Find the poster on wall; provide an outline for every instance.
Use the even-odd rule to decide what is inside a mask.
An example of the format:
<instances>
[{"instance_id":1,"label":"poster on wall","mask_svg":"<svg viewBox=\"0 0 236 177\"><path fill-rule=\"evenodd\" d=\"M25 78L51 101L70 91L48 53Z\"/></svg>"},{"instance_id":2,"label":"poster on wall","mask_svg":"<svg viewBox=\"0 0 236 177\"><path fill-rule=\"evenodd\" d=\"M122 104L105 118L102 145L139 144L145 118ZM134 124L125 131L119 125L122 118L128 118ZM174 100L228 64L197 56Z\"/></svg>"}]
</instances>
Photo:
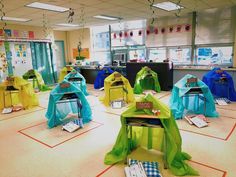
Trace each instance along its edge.
<instances>
[{"instance_id":1,"label":"poster on wall","mask_svg":"<svg viewBox=\"0 0 236 177\"><path fill-rule=\"evenodd\" d=\"M9 29L5 29L4 32L5 30L5 34L9 37L13 36L12 35L12 31Z\"/></svg>"},{"instance_id":2,"label":"poster on wall","mask_svg":"<svg viewBox=\"0 0 236 177\"><path fill-rule=\"evenodd\" d=\"M25 63L24 59L28 56L26 55L27 51L26 48L27 48L26 44L15 44L15 51L16 57L20 58L23 60L19 62L24 63Z\"/></svg>"},{"instance_id":3,"label":"poster on wall","mask_svg":"<svg viewBox=\"0 0 236 177\"><path fill-rule=\"evenodd\" d=\"M28 35L30 39L34 39L34 31L30 31L29 30Z\"/></svg>"},{"instance_id":4,"label":"poster on wall","mask_svg":"<svg viewBox=\"0 0 236 177\"><path fill-rule=\"evenodd\" d=\"M83 48L81 51L80 56L85 58L85 59L89 59L90 55L89 52L89 48ZM73 57L75 60L77 56L78 58L79 54L78 49L76 48L74 48L73 51Z\"/></svg>"},{"instance_id":5,"label":"poster on wall","mask_svg":"<svg viewBox=\"0 0 236 177\"><path fill-rule=\"evenodd\" d=\"M28 31L21 31L20 33L20 37L23 38L28 38Z\"/></svg>"},{"instance_id":6,"label":"poster on wall","mask_svg":"<svg viewBox=\"0 0 236 177\"><path fill-rule=\"evenodd\" d=\"M10 44L10 48L13 53L12 54L12 63L14 70L14 75L21 76L27 71L31 69L32 69L32 61L31 56L30 43L24 42L13 42Z\"/></svg>"},{"instance_id":7,"label":"poster on wall","mask_svg":"<svg viewBox=\"0 0 236 177\"><path fill-rule=\"evenodd\" d=\"M4 44L2 41L0 44L0 82L4 81L7 75L7 65L6 54Z\"/></svg>"},{"instance_id":8,"label":"poster on wall","mask_svg":"<svg viewBox=\"0 0 236 177\"><path fill-rule=\"evenodd\" d=\"M17 30L13 30L13 37L18 38L19 36L19 31Z\"/></svg>"}]
</instances>

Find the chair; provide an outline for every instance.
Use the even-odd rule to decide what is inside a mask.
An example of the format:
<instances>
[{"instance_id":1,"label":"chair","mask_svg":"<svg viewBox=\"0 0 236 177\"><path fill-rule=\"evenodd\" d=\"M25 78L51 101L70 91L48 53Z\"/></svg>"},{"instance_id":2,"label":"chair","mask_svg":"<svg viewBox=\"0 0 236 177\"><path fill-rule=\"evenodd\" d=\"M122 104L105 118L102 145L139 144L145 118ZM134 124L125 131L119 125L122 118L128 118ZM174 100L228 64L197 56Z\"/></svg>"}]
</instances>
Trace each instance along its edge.
<instances>
[{"instance_id":1,"label":"chair","mask_svg":"<svg viewBox=\"0 0 236 177\"><path fill-rule=\"evenodd\" d=\"M163 154L164 168L166 169L168 168L167 161L167 140L166 131L159 118L158 119L158 114L156 115L146 115L140 114L142 115L135 115L131 117L125 118L125 122L127 135L128 138L129 136L131 141L133 136L132 133L132 128L133 126L140 127L148 127L148 137L151 132L150 128L161 128L164 130L163 137ZM152 102L136 102L136 108L139 109L146 109L153 110L153 106ZM129 138L128 139L128 151L129 153L132 148L132 145L129 140ZM149 139L148 141L148 145L150 145L152 142L151 143ZM126 161L124 162L127 162L128 155L127 157L126 155ZM159 111L158 113L160 113Z\"/></svg>"},{"instance_id":2,"label":"chair","mask_svg":"<svg viewBox=\"0 0 236 177\"><path fill-rule=\"evenodd\" d=\"M199 107L199 99L203 100L204 102L204 115L206 115L206 98L204 97L202 89L198 86L197 81L198 83L198 79L194 77L190 77L192 78L188 78L186 83L186 87L191 87L188 92L183 95L183 99L185 97L197 96L198 97L197 101L198 99L198 109Z\"/></svg>"},{"instance_id":3,"label":"chair","mask_svg":"<svg viewBox=\"0 0 236 177\"><path fill-rule=\"evenodd\" d=\"M127 99L127 94L126 95L126 100L125 97L125 93L126 93L128 93L127 88L126 90L125 85L121 78L121 74L120 73L116 73L115 75L114 73L114 82L112 83L110 88L109 89L109 102L110 104L112 100L111 99L112 91L119 89L121 89L121 90L123 101L126 101Z\"/></svg>"},{"instance_id":4,"label":"chair","mask_svg":"<svg viewBox=\"0 0 236 177\"><path fill-rule=\"evenodd\" d=\"M9 93L10 97L11 107L13 106L12 101L12 94L16 94L15 93L19 94L19 89L18 89L13 86L14 82L14 78L12 77L7 77L6 80L6 84L7 86L3 94L4 94L3 96L4 100L3 98L4 102L4 107L6 107L6 97Z\"/></svg>"},{"instance_id":5,"label":"chair","mask_svg":"<svg viewBox=\"0 0 236 177\"><path fill-rule=\"evenodd\" d=\"M227 99L231 98L230 97L230 88L228 80L225 74L222 73L225 71L221 70L217 70L215 71L216 73L221 75L222 76L216 79L214 79L214 82L215 86L216 86L223 88L221 87L225 88L221 90L227 90Z\"/></svg>"}]
</instances>

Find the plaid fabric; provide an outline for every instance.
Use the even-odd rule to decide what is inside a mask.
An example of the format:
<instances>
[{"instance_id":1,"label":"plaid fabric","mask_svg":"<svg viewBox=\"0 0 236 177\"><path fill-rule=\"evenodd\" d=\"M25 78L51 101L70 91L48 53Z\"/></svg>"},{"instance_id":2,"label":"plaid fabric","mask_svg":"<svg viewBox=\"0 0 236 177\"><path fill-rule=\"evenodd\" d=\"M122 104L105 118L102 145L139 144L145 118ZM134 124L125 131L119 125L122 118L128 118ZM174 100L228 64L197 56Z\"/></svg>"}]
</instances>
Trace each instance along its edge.
<instances>
[{"instance_id":1,"label":"plaid fabric","mask_svg":"<svg viewBox=\"0 0 236 177\"><path fill-rule=\"evenodd\" d=\"M147 177L162 177L158 169L158 162L154 162L144 161L139 161L143 163L142 164L146 173ZM129 161L129 165L131 165L135 164L139 162L138 160L130 159Z\"/></svg>"}]
</instances>

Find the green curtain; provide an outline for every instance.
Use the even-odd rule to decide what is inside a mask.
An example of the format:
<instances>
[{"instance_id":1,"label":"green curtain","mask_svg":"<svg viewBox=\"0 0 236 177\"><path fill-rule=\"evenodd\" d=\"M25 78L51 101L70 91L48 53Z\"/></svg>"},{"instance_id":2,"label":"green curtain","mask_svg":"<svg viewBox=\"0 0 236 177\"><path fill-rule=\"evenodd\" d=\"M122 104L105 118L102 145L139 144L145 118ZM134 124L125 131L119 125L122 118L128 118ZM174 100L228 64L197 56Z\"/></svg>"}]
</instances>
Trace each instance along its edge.
<instances>
[{"instance_id":1,"label":"green curtain","mask_svg":"<svg viewBox=\"0 0 236 177\"><path fill-rule=\"evenodd\" d=\"M51 43L39 42L31 42L30 44L31 48L32 60L33 69L37 70L42 76L45 83L48 85L54 84L57 79L55 74L53 61L53 57L52 52Z\"/></svg>"}]
</instances>

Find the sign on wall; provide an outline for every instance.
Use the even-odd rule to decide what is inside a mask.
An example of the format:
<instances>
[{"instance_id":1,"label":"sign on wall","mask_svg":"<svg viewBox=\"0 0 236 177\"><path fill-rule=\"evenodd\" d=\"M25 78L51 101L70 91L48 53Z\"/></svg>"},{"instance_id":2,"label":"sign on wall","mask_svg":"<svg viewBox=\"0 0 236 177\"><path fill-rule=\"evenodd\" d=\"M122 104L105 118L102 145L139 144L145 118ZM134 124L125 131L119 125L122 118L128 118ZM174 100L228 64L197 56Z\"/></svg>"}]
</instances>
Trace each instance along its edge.
<instances>
[{"instance_id":1,"label":"sign on wall","mask_svg":"<svg viewBox=\"0 0 236 177\"><path fill-rule=\"evenodd\" d=\"M85 57L85 59L89 59L90 55L89 50L89 48L83 48L80 53L81 58L82 57ZM79 55L78 49L76 48L74 48L73 51L73 58L76 59L76 57L80 56Z\"/></svg>"}]
</instances>

